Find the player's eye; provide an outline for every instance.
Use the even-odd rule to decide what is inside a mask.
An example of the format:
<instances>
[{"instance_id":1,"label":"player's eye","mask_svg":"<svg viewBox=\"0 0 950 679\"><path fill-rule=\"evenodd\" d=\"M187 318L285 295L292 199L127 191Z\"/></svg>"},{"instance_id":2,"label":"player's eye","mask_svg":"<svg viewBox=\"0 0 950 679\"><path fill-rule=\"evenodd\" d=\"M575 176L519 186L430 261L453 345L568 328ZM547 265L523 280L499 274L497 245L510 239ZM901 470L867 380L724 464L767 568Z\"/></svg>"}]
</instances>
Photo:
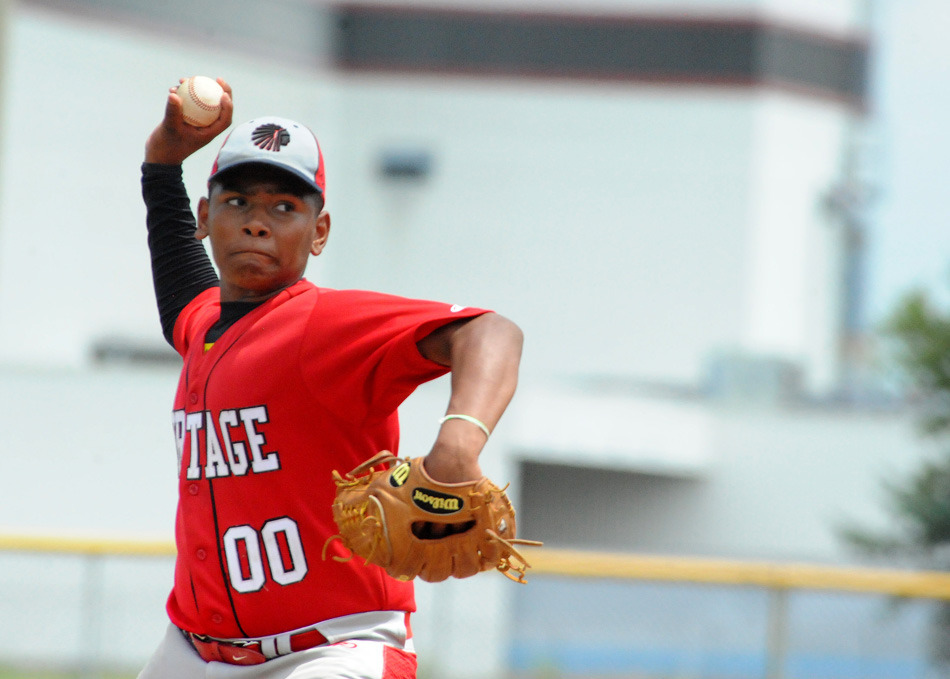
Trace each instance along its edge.
<instances>
[{"instance_id":1,"label":"player's eye","mask_svg":"<svg viewBox=\"0 0 950 679\"><path fill-rule=\"evenodd\" d=\"M288 201L282 201L276 204L276 210L283 212L292 212L297 210L297 206L293 203Z\"/></svg>"},{"instance_id":2,"label":"player's eye","mask_svg":"<svg viewBox=\"0 0 950 679\"><path fill-rule=\"evenodd\" d=\"M226 199L226 204L235 207L242 207L246 205L246 199L242 196L233 196Z\"/></svg>"}]
</instances>

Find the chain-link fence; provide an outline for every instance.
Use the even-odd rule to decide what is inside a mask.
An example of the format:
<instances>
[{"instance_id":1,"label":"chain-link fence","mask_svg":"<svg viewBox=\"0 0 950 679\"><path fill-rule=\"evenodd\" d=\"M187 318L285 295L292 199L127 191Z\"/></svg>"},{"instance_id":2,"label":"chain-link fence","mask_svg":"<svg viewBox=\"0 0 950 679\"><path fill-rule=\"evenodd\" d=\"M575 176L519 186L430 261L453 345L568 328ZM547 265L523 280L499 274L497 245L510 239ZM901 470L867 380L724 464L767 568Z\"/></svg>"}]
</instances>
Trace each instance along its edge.
<instances>
[{"instance_id":1,"label":"chain-link fence","mask_svg":"<svg viewBox=\"0 0 950 679\"><path fill-rule=\"evenodd\" d=\"M9 676L30 676L31 671L56 672L75 677L100 677L114 674L135 676L136 669L147 659L165 630L164 604L172 584L174 550L170 544L159 542L59 539L54 538L32 539L0 535L0 667L13 668Z\"/></svg>"},{"instance_id":2,"label":"chain-link fence","mask_svg":"<svg viewBox=\"0 0 950 679\"><path fill-rule=\"evenodd\" d=\"M950 574L828 567L809 565L753 563L555 552L535 557L546 575L516 593L514 637L508 661L515 677L679 679L926 679L950 676L950 667L940 665L937 651L950 631L940 621L946 605Z\"/></svg>"},{"instance_id":3,"label":"chain-link fence","mask_svg":"<svg viewBox=\"0 0 950 679\"><path fill-rule=\"evenodd\" d=\"M885 595L826 591L804 591L728 585L598 580L544 577L517 591L516 632L508 659L517 677L631 677L657 679L920 679L948 674L928 674L928 633L936 604L932 600L918 599L899 602Z\"/></svg>"}]
</instances>

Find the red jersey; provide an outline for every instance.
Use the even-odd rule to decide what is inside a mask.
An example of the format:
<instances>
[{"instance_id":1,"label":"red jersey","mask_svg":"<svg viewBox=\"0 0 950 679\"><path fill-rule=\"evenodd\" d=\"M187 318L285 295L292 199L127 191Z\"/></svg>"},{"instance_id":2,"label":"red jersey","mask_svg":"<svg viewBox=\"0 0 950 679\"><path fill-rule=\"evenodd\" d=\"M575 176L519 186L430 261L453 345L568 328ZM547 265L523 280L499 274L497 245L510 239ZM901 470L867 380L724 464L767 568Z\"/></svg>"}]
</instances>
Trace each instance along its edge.
<instances>
[{"instance_id":1,"label":"red jersey","mask_svg":"<svg viewBox=\"0 0 950 679\"><path fill-rule=\"evenodd\" d=\"M220 315L220 293L216 287L201 293L179 314L173 341L184 362L175 401L173 421L179 459L179 498L176 526L177 556L174 587L167 606L172 623L185 630L220 638L257 637L281 633L331 618L369 611L414 611L413 583L396 581L379 568L354 559L346 563L320 557L327 539L338 532L330 509L335 490L331 471L346 472L380 450L398 451L397 407L420 384L444 374L448 369L421 356L415 343L445 323L481 314L486 311L369 292L325 289L303 280L241 317L206 351L204 336ZM339 554L339 542L332 543L330 552Z\"/></svg>"}]
</instances>

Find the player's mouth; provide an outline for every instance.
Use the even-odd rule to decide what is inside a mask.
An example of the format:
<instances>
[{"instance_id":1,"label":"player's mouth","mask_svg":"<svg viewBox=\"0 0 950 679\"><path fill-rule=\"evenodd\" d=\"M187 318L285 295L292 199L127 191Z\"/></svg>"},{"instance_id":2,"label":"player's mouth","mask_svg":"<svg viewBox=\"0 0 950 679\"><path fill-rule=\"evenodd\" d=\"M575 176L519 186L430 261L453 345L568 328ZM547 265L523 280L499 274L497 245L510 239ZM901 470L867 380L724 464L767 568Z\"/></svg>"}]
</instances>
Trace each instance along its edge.
<instances>
[{"instance_id":1,"label":"player's mouth","mask_svg":"<svg viewBox=\"0 0 950 679\"><path fill-rule=\"evenodd\" d=\"M232 254L236 256L243 255L248 255L267 258L274 259L274 255L272 253L266 252L259 250L245 249L236 251Z\"/></svg>"}]
</instances>

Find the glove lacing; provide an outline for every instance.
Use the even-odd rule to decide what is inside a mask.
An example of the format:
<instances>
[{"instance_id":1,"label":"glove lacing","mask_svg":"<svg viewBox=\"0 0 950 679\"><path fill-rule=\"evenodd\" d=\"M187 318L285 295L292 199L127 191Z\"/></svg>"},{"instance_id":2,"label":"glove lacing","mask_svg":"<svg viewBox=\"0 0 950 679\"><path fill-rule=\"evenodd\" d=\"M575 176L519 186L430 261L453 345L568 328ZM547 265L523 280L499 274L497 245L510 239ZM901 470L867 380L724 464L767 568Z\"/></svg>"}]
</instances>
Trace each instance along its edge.
<instances>
[{"instance_id":1,"label":"glove lacing","mask_svg":"<svg viewBox=\"0 0 950 679\"><path fill-rule=\"evenodd\" d=\"M517 544L533 546L542 546L543 542L516 538L509 540L502 537L493 530L485 528L485 532L489 539L503 545L510 553L501 557L495 568L509 579L522 584L527 584L526 572L531 566L514 545Z\"/></svg>"},{"instance_id":2,"label":"glove lacing","mask_svg":"<svg viewBox=\"0 0 950 679\"><path fill-rule=\"evenodd\" d=\"M361 533L373 536L372 545L369 553L365 558L367 564L383 538L391 554L392 550L387 523L385 519L385 512L379 500L373 496L368 496L368 500L357 507L345 507L346 521L352 521L359 520L359 528ZM346 475L350 478L345 478L333 469L334 480L339 487L351 488L364 483L366 479ZM335 540L343 540L342 535L336 534L329 537L325 543L322 552L322 558L326 561L328 546ZM331 555L332 560L344 563L353 559L355 554L344 541L344 545L351 553L345 557ZM365 513L370 500L375 504L379 512L379 517ZM373 530L375 524L382 527L382 538L379 531Z\"/></svg>"}]
</instances>

